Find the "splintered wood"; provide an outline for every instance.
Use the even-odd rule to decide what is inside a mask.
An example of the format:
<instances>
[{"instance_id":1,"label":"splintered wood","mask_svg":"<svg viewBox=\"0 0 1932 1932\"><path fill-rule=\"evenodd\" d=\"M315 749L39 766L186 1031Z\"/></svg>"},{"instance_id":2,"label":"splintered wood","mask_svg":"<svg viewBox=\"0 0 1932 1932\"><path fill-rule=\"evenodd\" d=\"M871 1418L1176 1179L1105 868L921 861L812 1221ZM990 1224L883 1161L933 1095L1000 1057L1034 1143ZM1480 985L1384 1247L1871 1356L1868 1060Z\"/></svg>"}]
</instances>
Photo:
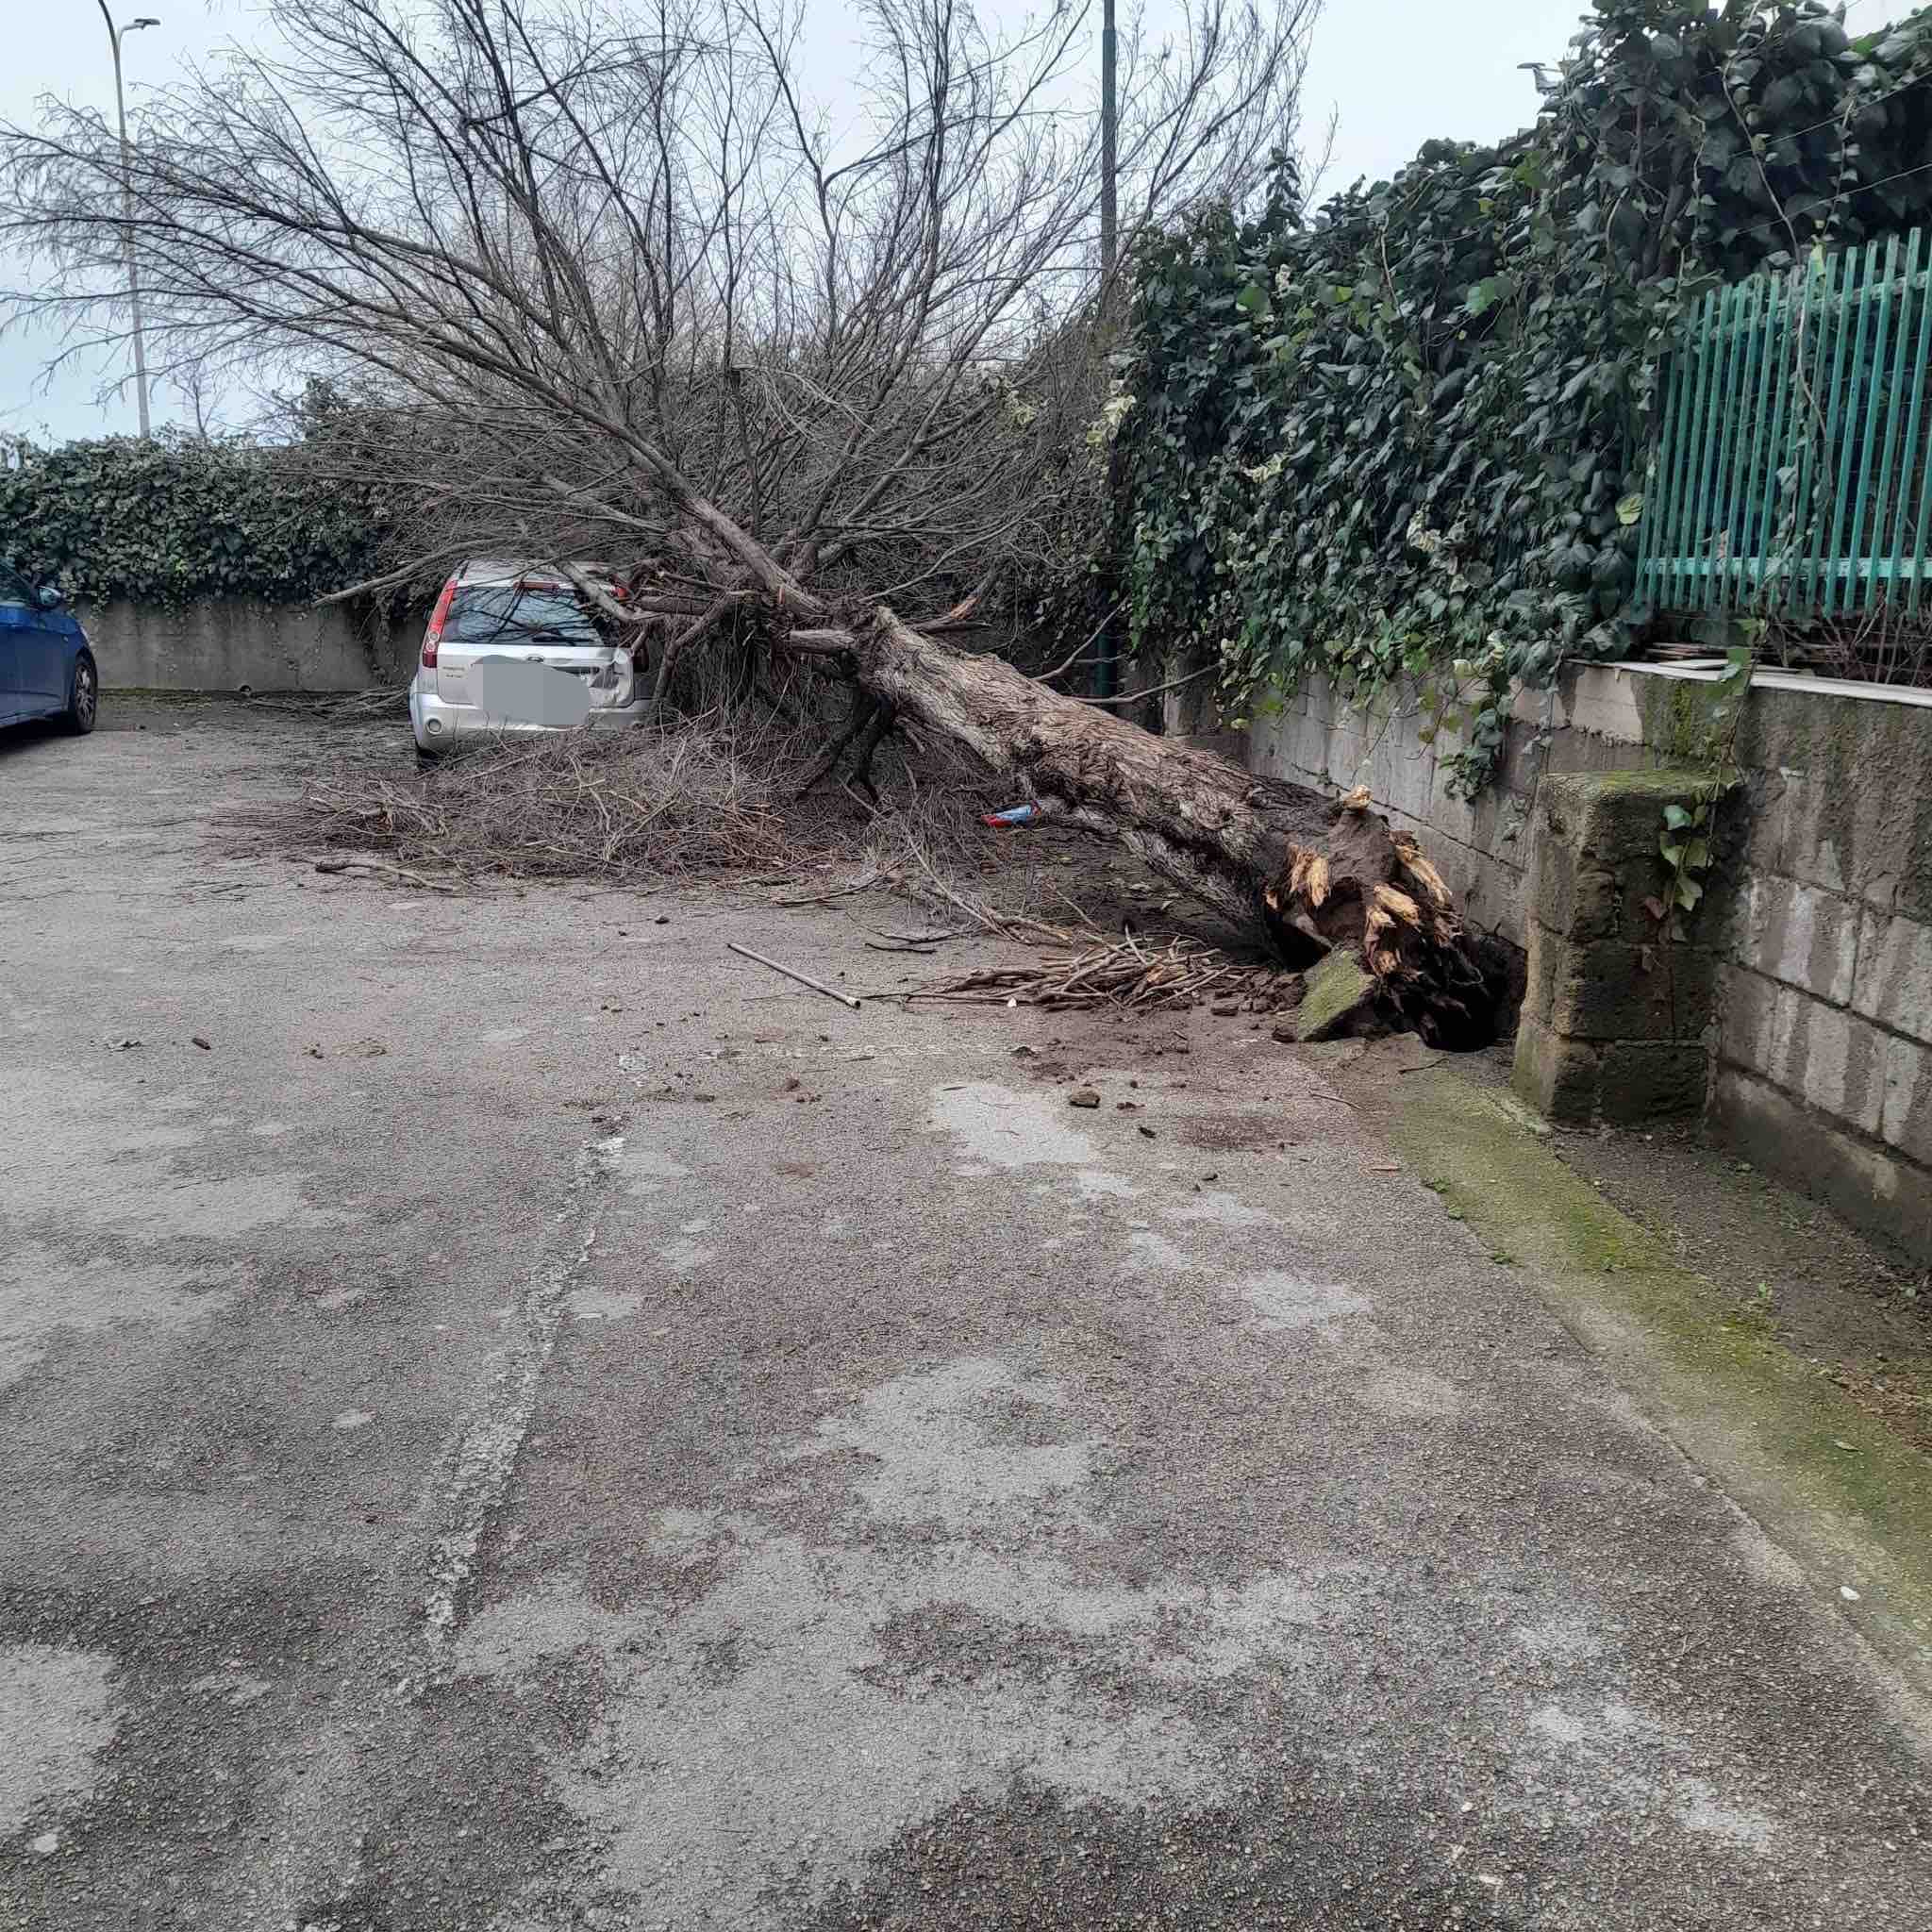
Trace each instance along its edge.
<instances>
[{"instance_id":1,"label":"splintered wood","mask_svg":"<svg viewBox=\"0 0 1932 1932\"><path fill-rule=\"evenodd\" d=\"M1293 1004L1300 993L1300 974L1276 968L1238 963L1206 942L1177 937L1160 947L1127 937L1045 959L1034 966L981 970L919 991L912 997L993 1005L1023 1004L1056 1009L1110 1008L1151 1009L1209 999L1264 1012Z\"/></svg>"}]
</instances>

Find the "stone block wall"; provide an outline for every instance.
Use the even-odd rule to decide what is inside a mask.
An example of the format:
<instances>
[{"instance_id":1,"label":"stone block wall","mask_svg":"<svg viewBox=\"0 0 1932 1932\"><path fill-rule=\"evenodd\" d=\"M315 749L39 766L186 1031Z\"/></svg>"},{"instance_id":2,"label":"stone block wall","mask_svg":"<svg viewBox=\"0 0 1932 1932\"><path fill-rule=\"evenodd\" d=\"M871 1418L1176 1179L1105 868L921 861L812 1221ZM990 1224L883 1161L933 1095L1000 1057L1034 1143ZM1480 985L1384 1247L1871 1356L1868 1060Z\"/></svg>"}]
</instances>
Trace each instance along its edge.
<instances>
[{"instance_id":1,"label":"stone block wall","mask_svg":"<svg viewBox=\"0 0 1932 1932\"><path fill-rule=\"evenodd\" d=\"M1710 1105L1712 1117L1727 1137L1774 1172L1802 1174L1808 1187L1852 1221L1900 1239L1916 1254L1932 1257L1932 706L1827 698L1790 690L1754 693L1740 734L1740 756L1748 770L1744 847L1734 875ZM1664 718L1653 704L1653 732L1661 735Z\"/></svg>"},{"instance_id":2,"label":"stone block wall","mask_svg":"<svg viewBox=\"0 0 1932 1932\"><path fill-rule=\"evenodd\" d=\"M1745 777L1726 808L1722 862L1694 931L1692 977L1709 981L1701 1104L1716 1130L1767 1169L1819 1195L1851 1220L1932 1259L1932 695L1760 672L1743 711L1734 753ZM1250 729L1250 768L1339 793L1367 782L1378 810L1414 832L1478 928L1496 932L1531 954L1532 1021L1520 1042L1541 1087L1591 1094L1590 1106L1612 1119L1677 1108L1690 1076L1689 1038L1629 1032L1609 1040L1537 1018L1536 990L1560 950L1566 975L1591 970L1625 988L1622 1026L1645 1006L1618 947L1641 943L1634 934L1580 937L1606 908L1543 897L1571 888L1532 874L1532 852L1557 865L1561 843L1539 838L1540 800L1572 774L1665 771L1699 765L1711 686L1675 666L1573 667L1554 691L1520 700L1498 781L1475 802L1450 798L1444 782L1454 734L1424 743L1424 717L1412 698L1355 708L1319 679ZM1662 800L1650 801L1649 850L1624 862L1662 884L1654 855ZM1608 870L1624 913L1634 879L1617 867Z\"/></svg>"},{"instance_id":3,"label":"stone block wall","mask_svg":"<svg viewBox=\"0 0 1932 1932\"><path fill-rule=\"evenodd\" d=\"M1708 1081L1708 1038L1722 955L1709 940L1723 921L1693 915L1680 943L1665 940L1641 903L1658 892L1658 826L1667 805L1694 806L1702 782L1697 772L1668 771L1547 776L1537 791L1529 868L1528 967L1512 1077L1519 1094L1555 1119L1581 1124L1602 1119L1622 1124L1702 1112Z\"/></svg>"}]
</instances>

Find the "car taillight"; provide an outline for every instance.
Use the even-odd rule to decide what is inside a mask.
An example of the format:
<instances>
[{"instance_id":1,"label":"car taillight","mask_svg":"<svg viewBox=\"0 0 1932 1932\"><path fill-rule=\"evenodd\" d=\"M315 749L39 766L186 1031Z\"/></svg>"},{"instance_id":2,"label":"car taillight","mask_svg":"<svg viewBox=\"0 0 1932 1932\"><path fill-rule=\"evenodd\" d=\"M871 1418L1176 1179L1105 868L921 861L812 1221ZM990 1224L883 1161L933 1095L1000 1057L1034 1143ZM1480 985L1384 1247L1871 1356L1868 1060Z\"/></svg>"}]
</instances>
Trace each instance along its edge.
<instances>
[{"instance_id":1,"label":"car taillight","mask_svg":"<svg viewBox=\"0 0 1932 1932\"><path fill-rule=\"evenodd\" d=\"M421 662L425 668L436 668L438 661L438 646L457 589L456 579L452 578L445 583L428 623L422 644Z\"/></svg>"}]
</instances>

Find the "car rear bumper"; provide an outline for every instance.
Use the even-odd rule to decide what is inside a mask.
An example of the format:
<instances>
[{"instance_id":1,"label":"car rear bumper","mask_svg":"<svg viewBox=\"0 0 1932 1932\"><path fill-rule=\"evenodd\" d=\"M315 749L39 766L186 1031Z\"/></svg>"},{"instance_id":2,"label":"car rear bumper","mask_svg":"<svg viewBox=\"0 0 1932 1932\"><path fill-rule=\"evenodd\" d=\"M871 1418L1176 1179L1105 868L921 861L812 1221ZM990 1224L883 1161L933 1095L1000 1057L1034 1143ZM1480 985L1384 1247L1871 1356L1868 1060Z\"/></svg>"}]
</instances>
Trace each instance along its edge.
<instances>
[{"instance_id":1,"label":"car rear bumper","mask_svg":"<svg viewBox=\"0 0 1932 1932\"><path fill-rule=\"evenodd\" d=\"M428 753L445 749L458 738L539 734L555 730L557 726L507 721L488 715L480 707L454 704L423 691L420 675L409 687L408 703L413 734L418 748ZM605 731L634 728L643 722L647 709L648 692L638 691L630 704L591 708L587 720L588 727Z\"/></svg>"}]
</instances>

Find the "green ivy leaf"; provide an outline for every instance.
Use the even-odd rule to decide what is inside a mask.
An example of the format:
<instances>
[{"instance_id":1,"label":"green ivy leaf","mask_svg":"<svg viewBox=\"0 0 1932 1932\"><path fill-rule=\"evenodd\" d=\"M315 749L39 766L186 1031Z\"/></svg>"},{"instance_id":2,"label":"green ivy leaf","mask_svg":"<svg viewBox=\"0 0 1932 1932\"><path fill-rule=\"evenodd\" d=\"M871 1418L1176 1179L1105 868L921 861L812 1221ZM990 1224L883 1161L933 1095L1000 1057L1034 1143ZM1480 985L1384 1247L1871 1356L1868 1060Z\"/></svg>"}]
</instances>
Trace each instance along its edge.
<instances>
[{"instance_id":1,"label":"green ivy leaf","mask_svg":"<svg viewBox=\"0 0 1932 1932\"><path fill-rule=\"evenodd\" d=\"M1687 307L1764 267L1804 279L1823 270L1824 246L1846 247L1932 216L1932 186L1909 116L1876 108L1874 97L1932 66L1932 22L1914 16L1885 33L1900 46L1851 59L1827 44L1836 25L1801 9L1770 32L1759 16L1676 0L1600 0L1532 129L1502 149L1432 141L1393 181L1344 192L1314 219L1286 204L1251 222L1209 210L1150 246L1137 273L1133 333L1117 364L1138 401L1137 430L1117 448L1137 636L1219 654L1233 703L1246 681L1288 685L1316 668L1367 698L1391 678L1454 663L1475 721L1441 768L1458 796L1479 789L1495 767L1515 687L1546 688L1566 656L1614 660L1632 641L1638 532L1657 486L1644 446L1666 415L1658 368ZM1762 458L1772 504L1790 522L1804 462L1783 448ZM1242 304L1281 288L1299 305L1282 334L1255 329ZM1770 163L1799 241L1767 219L1758 160ZM1751 675L1746 661L1724 670L1717 719L1732 719ZM1710 816L1700 804L1662 840L1682 858ZM1241 473L1281 454L1263 511ZM1842 181L1883 177L1885 194L1846 194ZM1841 119L1854 137L1840 143L1806 132ZM1738 92L1742 125L1712 78L1722 71ZM1213 561L1191 579L1187 558L1205 540ZM1689 207L1669 199L1677 182L1694 184Z\"/></svg>"},{"instance_id":2,"label":"green ivy leaf","mask_svg":"<svg viewBox=\"0 0 1932 1932\"><path fill-rule=\"evenodd\" d=\"M1465 301L1465 312L1473 318L1482 316L1507 297L1510 291L1509 278L1506 275L1491 275L1484 278L1470 289Z\"/></svg>"}]
</instances>

